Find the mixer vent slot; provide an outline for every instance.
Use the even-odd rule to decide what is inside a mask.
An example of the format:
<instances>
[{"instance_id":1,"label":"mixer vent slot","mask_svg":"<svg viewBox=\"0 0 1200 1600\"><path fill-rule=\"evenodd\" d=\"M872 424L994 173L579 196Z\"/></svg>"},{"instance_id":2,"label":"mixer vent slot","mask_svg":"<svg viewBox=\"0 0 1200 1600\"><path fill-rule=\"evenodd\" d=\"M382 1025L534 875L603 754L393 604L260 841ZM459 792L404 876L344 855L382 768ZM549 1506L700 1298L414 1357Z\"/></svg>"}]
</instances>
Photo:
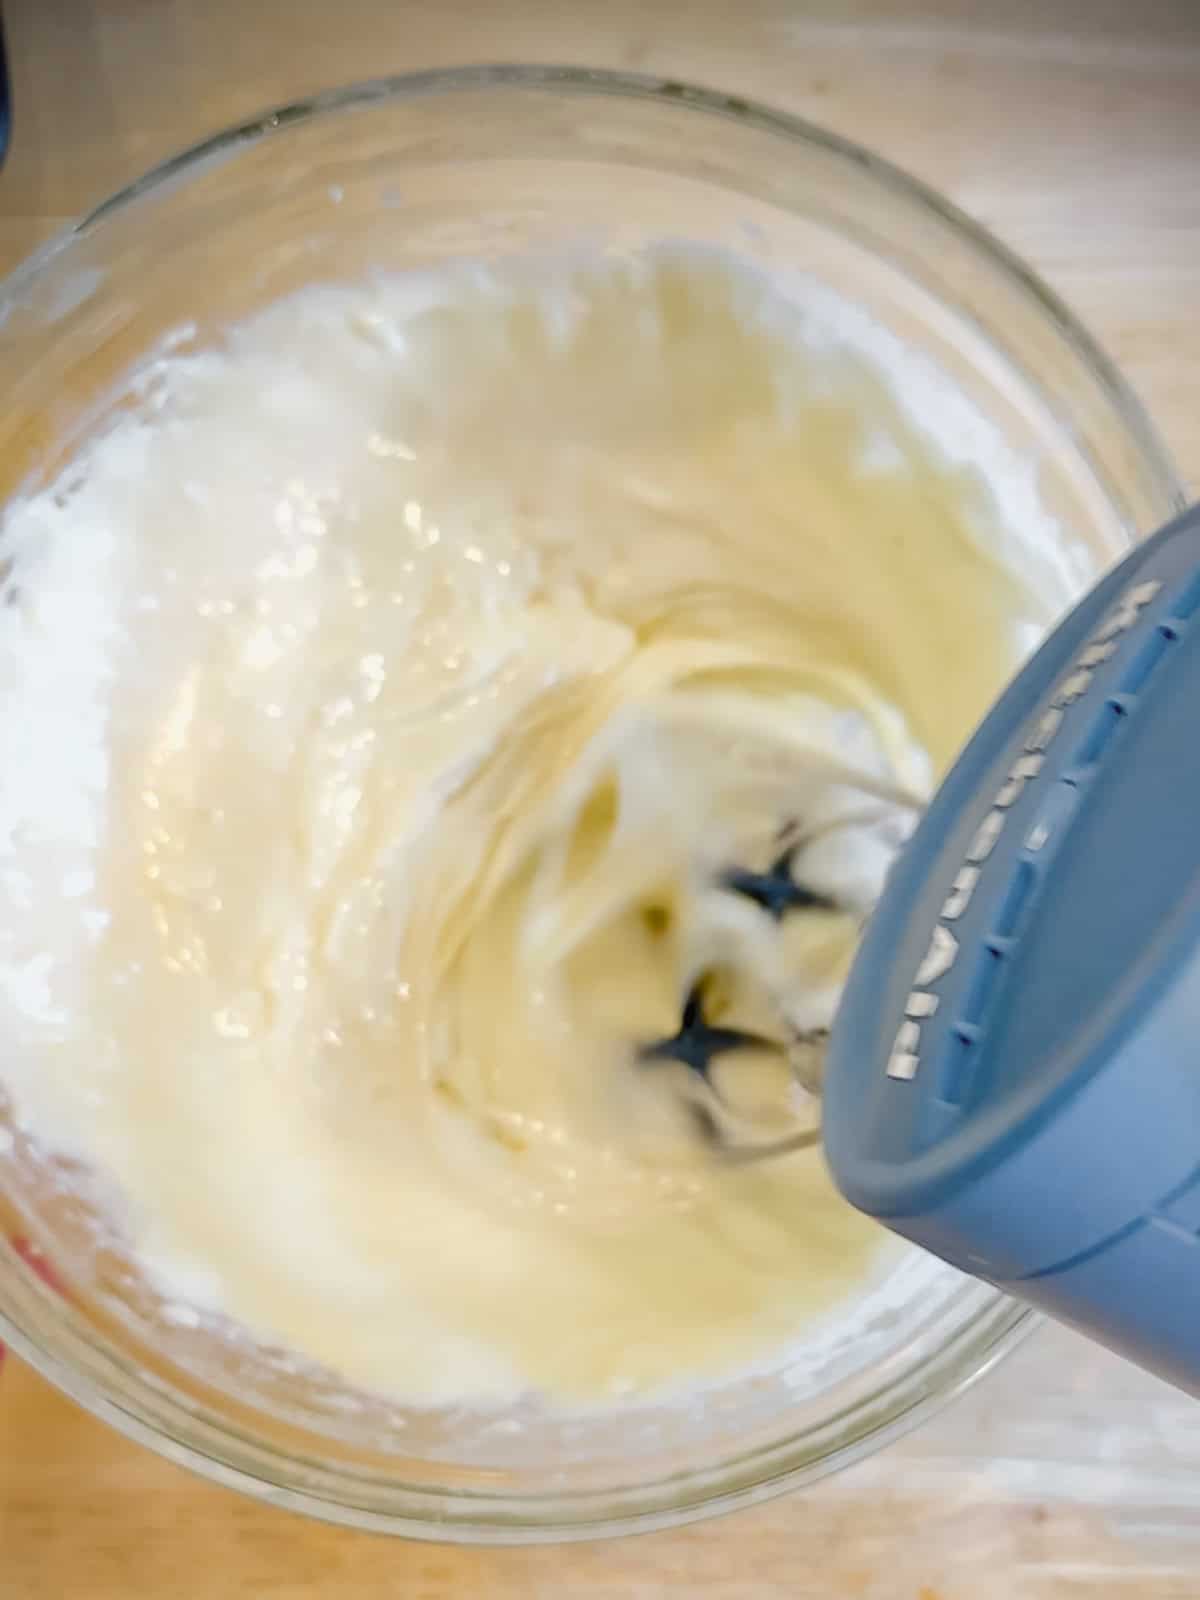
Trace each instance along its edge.
<instances>
[{"instance_id":1,"label":"mixer vent slot","mask_svg":"<svg viewBox=\"0 0 1200 1600\"><path fill-rule=\"evenodd\" d=\"M1191 579L1178 598L1171 606L1171 616L1182 622L1188 620L1200 607L1200 573Z\"/></svg>"},{"instance_id":2,"label":"mixer vent slot","mask_svg":"<svg viewBox=\"0 0 1200 1600\"><path fill-rule=\"evenodd\" d=\"M973 1081L977 1058L978 1029L972 1026L958 1026L947 1037L939 1068L937 1087L938 1099L947 1107L961 1107L966 1099Z\"/></svg>"},{"instance_id":3,"label":"mixer vent slot","mask_svg":"<svg viewBox=\"0 0 1200 1600\"><path fill-rule=\"evenodd\" d=\"M1114 699L1109 699L1105 703L1082 741L1074 766L1086 770L1099 762L1126 714L1124 704Z\"/></svg>"},{"instance_id":4,"label":"mixer vent slot","mask_svg":"<svg viewBox=\"0 0 1200 1600\"><path fill-rule=\"evenodd\" d=\"M1036 882L1037 875L1033 863L1020 860L1009 885L995 924L995 934L997 938L1010 939L1017 933Z\"/></svg>"},{"instance_id":5,"label":"mixer vent slot","mask_svg":"<svg viewBox=\"0 0 1200 1600\"><path fill-rule=\"evenodd\" d=\"M1168 652L1177 637L1176 632L1168 626L1159 625L1139 647L1122 676L1119 692L1132 696L1142 692L1150 678Z\"/></svg>"}]
</instances>

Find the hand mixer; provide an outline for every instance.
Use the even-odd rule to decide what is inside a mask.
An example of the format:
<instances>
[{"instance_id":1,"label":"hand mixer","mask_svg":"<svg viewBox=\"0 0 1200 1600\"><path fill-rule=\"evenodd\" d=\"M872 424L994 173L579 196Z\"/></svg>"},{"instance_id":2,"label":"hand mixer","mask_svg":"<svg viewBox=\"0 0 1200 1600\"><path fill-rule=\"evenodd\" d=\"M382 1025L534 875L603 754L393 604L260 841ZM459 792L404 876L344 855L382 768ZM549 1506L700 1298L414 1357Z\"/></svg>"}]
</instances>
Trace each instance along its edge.
<instances>
[{"instance_id":1,"label":"hand mixer","mask_svg":"<svg viewBox=\"0 0 1200 1600\"><path fill-rule=\"evenodd\" d=\"M1055 1315L1179 1385L1200 1394L1200 508L1192 509L1139 546L1060 624L994 707L921 818L868 922L825 1049L819 1037L798 1041L804 1087L823 1092L822 1140L834 1179L853 1205L947 1261ZM763 1041L706 1021L701 992L689 993L678 1035L645 1048L644 1060L676 1059L704 1075L714 1055ZM725 885L770 909L815 908L785 852L766 875L731 869ZM736 1155L768 1158L815 1137L806 1130Z\"/></svg>"}]
</instances>

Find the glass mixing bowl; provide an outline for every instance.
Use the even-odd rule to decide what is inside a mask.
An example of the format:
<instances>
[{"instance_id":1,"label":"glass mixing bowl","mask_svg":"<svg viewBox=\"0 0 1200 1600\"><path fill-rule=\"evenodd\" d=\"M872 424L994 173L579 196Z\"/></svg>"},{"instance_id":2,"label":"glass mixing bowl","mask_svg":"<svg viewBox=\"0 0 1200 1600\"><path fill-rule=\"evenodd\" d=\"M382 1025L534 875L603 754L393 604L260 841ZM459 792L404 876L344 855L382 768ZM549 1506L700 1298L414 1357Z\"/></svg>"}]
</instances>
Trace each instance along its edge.
<instances>
[{"instance_id":1,"label":"glass mixing bowl","mask_svg":"<svg viewBox=\"0 0 1200 1600\"><path fill-rule=\"evenodd\" d=\"M1089 337L1024 267L949 205L866 152L794 119L680 83L570 69L500 67L441 72L365 84L286 107L214 138L146 175L27 262L0 290L0 374L8 398L0 424L0 496L54 477L88 429L139 394L130 369L310 280L583 242L629 245L664 236L719 243L768 268L799 268L852 301L943 370L1014 448L1036 463L1037 498L1103 564L1180 503L1175 475L1136 401ZM61 1163L30 1145L0 1096L0 1335L51 1380L100 1417L176 1461L271 1502L364 1528L458 1540L545 1540L657 1527L757 1500L830 1471L878 1447L991 1366L1030 1323L1029 1312L916 1253L896 1257L888 1310L804 1382L785 1367L733 1380L699 1398L604 1415L556 1417L531 1404L502 1417L401 1409L357 1396L248 1339L219 1339L158 1299L132 1262L98 1236Z\"/></svg>"}]
</instances>

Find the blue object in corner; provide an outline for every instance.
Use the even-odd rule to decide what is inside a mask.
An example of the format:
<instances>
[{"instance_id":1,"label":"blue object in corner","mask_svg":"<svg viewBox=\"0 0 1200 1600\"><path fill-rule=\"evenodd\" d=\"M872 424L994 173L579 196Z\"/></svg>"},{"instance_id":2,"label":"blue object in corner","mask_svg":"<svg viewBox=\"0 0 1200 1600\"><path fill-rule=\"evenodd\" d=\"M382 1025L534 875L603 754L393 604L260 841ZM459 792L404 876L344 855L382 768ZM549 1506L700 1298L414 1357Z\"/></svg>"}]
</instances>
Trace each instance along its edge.
<instances>
[{"instance_id":1,"label":"blue object in corner","mask_svg":"<svg viewBox=\"0 0 1200 1600\"><path fill-rule=\"evenodd\" d=\"M851 1203L948 1261L1065 1320L1186 1389L1200 1394L1200 507L1184 514L1137 548L1063 621L995 706L946 780L897 866L863 940L834 1029L825 1081L824 1139L832 1174Z\"/></svg>"}]
</instances>

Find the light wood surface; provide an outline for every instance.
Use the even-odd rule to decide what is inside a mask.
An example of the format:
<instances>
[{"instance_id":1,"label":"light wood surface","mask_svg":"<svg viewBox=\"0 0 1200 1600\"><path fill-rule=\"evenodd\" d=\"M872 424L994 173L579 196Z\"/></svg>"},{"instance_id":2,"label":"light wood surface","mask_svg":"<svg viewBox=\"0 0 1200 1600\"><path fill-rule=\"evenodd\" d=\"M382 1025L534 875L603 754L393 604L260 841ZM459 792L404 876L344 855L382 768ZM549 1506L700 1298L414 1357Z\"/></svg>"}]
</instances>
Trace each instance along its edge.
<instances>
[{"instance_id":1,"label":"light wood surface","mask_svg":"<svg viewBox=\"0 0 1200 1600\"><path fill-rule=\"evenodd\" d=\"M1200 0L826 0L820 4L728 0L189 0L11 0L4 6L16 103L14 149L0 180L0 268L6 269L56 226L173 149L267 104L350 78L467 60L572 60L679 75L773 102L870 144L947 192L1031 261L1089 323L1139 389L1193 489L1200 489ZM537 1551L465 1551L380 1540L306 1523L203 1484L101 1428L10 1358L0 1378L0 1597L4 1600L83 1600L361 1597L628 1600L681 1596L898 1600L1182 1600L1200 1593L1200 1409L1060 1330L1042 1332L998 1373L915 1437L810 1492L712 1524L623 1542Z\"/></svg>"}]
</instances>

